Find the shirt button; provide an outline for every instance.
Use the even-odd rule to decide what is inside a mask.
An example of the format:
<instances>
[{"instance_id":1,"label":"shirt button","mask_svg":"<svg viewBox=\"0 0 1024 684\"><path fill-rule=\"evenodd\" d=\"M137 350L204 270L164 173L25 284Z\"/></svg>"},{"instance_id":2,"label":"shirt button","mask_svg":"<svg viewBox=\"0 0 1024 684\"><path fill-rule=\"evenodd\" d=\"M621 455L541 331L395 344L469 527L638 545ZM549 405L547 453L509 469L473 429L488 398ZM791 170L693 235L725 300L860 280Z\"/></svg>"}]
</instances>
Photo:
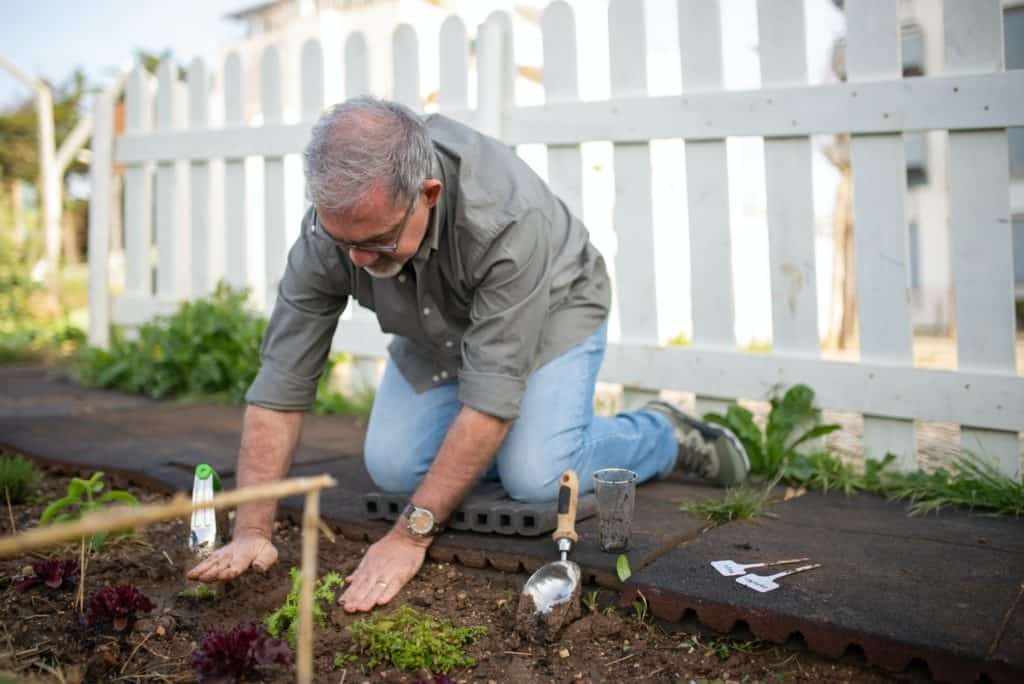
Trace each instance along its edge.
<instances>
[{"instance_id":1,"label":"shirt button","mask_svg":"<svg viewBox=\"0 0 1024 684\"><path fill-rule=\"evenodd\" d=\"M406 274L402 273L400 274L399 274L397 278L400 283L405 283L407 279L407 278Z\"/></svg>"},{"instance_id":2,"label":"shirt button","mask_svg":"<svg viewBox=\"0 0 1024 684\"><path fill-rule=\"evenodd\" d=\"M442 371L440 374L441 378L443 379L447 379L448 375L447 371Z\"/></svg>"},{"instance_id":3,"label":"shirt button","mask_svg":"<svg viewBox=\"0 0 1024 684\"><path fill-rule=\"evenodd\" d=\"M430 307L424 307L423 310L423 315L425 316L429 316L431 312L431 311Z\"/></svg>"},{"instance_id":4,"label":"shirt button","mask_svg":"<svg viewBox=\"0 0 1024 684\"><path fill-rule=\"evenodd\" d=\"M434 383L440 382L439 381L440 379L438 375L435 374L432 379Z\"/></svg>"},{"instance_id":5,"label":"shirt button","mask_svg":"<svg viewBox=\"0 0 1024 684\"><path fill-rule=\"evenodd\" d=\"M447 348L451 348L454 346L454 342L452 340L448 340L444 343Z\"/></svg>"}]
</instances>

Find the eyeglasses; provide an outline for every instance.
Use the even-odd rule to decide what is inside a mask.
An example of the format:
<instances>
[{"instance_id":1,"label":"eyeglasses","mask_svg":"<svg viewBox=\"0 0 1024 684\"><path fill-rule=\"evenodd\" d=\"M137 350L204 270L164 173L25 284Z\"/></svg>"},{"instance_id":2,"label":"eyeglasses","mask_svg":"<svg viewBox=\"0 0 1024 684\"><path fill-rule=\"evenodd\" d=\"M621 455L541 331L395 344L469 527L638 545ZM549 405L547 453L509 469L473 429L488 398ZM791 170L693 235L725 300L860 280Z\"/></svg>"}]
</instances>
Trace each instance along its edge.
<instances>
[{"instance_id":1,"label":"eyeglasses","mask_svg":"<svg viewBox=\"0 0 1024 684\"><path fill-rule=\"evenodd\" d=\"M412 198L398 227L392 243L388 244L356 243L344 241L333 237L323 228L314 207L312 221L314 230L313 234L332 243L342 249L378 253L392 253L397 251L401 237L416 204L420 193L415 193Z\"/></svg>"}]
</instances>

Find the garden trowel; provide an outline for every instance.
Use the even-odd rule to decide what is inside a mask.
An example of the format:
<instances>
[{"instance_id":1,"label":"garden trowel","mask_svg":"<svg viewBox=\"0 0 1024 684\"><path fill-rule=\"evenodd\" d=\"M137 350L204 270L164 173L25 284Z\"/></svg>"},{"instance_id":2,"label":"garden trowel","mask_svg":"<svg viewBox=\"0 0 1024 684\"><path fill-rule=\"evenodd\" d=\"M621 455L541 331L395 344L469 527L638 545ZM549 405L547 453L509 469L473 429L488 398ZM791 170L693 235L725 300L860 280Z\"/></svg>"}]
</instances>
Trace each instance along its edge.
<instances>
[{"instance_id":1,"label":"garden trowel","mask_svg":"<svg viewBox=\"0 0 1024 684\"><path fill-rule=\"evenodd\" d=\"M562 559L544 565L531 575L524 587L518 607L516 623L519 633L534 642L545 642L554 640L561 628L580 616L580 567L574 562L567 560L568 553L578 538L575 527L578 498L578 480L574 470L567 470L560 476L557 516L557 527L552 536L558 547Z\"/></svg>"},{"instance_id":2,"label":"garden trowel","mask_svg":"<svg viewBox=\"0 0 1024 684\"><path fill-rule=\"evenodd\" d=\"M206 556L215 549L226 536L226 516L219 514L212 508L203 508L192 511L189 539L189 550L199 558ZM207 503L212 501L216 492L221 491L221 481L216 472L206 463L196 466L193 482L192 499L193 504Z\"/></svg>"}]
</instances>

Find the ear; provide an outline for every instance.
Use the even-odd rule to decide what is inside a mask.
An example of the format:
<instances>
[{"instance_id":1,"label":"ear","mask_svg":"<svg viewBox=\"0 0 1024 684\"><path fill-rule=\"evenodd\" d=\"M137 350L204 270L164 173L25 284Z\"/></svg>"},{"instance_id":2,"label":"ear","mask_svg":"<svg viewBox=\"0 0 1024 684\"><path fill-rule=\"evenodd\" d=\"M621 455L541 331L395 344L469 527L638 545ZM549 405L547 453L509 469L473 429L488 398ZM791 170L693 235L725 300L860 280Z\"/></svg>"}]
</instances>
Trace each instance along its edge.
<instances>
[{"instance_id":1,"label":"ear","mask_svg":"<svg viewBox=\"0 0 1024 684\"><path fill-rule=\"evenodd\" d=\"M439 199L443 184L438 180L429 178L424 180L421 187L425 197L427 207L431 208L435 206Z\"/></svg>"}]
</instances>

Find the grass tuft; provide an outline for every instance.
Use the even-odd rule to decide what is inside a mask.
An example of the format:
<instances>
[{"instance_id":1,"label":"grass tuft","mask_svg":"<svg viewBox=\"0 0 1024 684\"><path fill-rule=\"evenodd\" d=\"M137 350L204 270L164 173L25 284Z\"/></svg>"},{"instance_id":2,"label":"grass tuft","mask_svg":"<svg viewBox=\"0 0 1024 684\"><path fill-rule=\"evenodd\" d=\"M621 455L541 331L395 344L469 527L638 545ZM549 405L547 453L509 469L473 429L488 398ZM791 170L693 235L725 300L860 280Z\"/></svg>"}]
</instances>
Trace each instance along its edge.
<instances>
[{"instance_id":1,"label":"grass tuft","mask_svg":"<svg viewBox=\"0 0 1024 684\"><path fill-rule=\"evenodd\" d=\"M0 496L9 497L10 503L15 504L24 502L34 490L40 475L34 463L20 454L16 454L12 457L6 457L0 458ZM0 504L6 504L6 499L0 500Z\"/></svg>"},{"instance_id":2,"label":"grass tuft","mask_svg":"<svg viewBox=\"0 0 1024 684\"><path fill-rule=\"evenodd\" d=\"M465 653L464 646L473 642L488 631L483 626L456 627L448 620L421 614L408 606L403 606L386 615L376 614L356 621L347 628L354 642L349 652L369 656L368 666L372 668L382 664L409 670L426 669L433 673L446 673L457 667L472 667L476 661Z\"/></svg>"}]
</instances>

